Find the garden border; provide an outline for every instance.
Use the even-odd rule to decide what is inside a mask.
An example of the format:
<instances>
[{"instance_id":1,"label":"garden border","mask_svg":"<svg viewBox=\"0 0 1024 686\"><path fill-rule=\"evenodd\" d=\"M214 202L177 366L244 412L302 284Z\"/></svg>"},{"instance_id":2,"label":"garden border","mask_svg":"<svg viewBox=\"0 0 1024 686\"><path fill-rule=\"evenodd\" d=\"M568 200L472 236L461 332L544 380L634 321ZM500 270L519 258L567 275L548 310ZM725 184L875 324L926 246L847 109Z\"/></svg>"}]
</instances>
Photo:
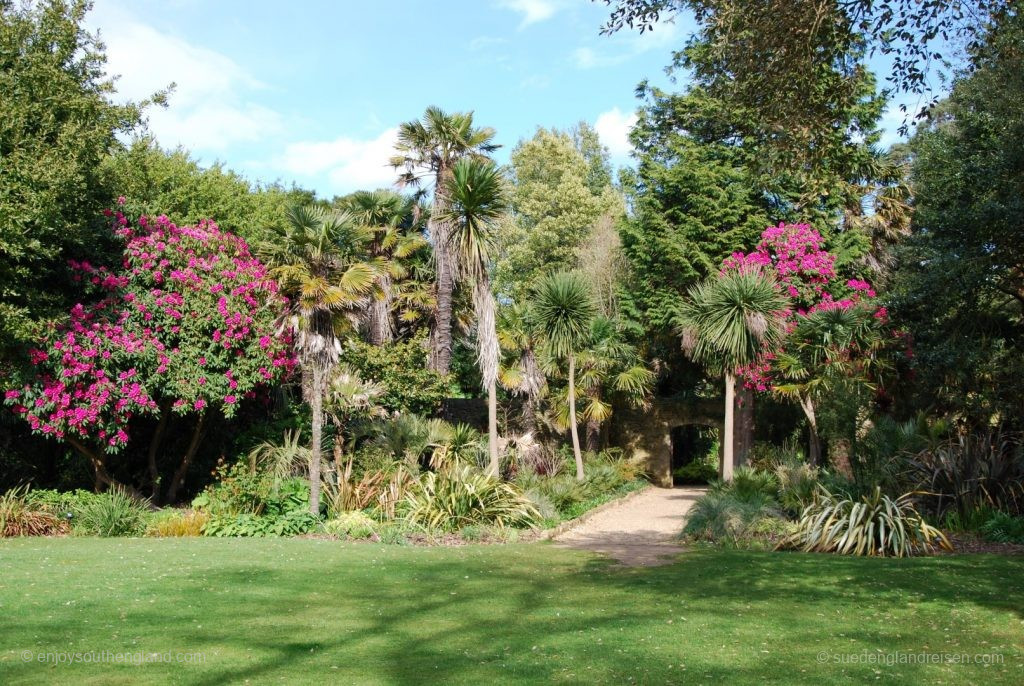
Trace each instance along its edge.
<instances>
[{"instance_id":1,"label":"garden border","mask_svg":"<svg viewBox=\"0 0 1024 686\"><path fill-rule=\"evenodd\" d=\"M536 541L546 541L551 540L563 534L588 521L591 517L628 501L654 488L654 484L649 483L624 495L590 509L575 518L561 523L551 528L543 530L537 535Z\"/></svg>"}]
</instances>

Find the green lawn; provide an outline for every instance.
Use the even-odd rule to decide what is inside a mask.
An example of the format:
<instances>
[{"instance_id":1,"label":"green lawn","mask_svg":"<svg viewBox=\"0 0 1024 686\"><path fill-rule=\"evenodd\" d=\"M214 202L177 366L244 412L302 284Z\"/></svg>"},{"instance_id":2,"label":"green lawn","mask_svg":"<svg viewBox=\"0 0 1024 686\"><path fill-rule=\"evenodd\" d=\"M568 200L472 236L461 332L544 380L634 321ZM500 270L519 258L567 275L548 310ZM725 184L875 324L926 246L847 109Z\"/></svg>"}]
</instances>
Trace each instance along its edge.
<instances>
[{"instance_id":1,"label":"green lawn","mask_svg":"<svg viewBox=\"0 0 1024 686\"><path fill-rule=\"evenodd\" d=\"M417 548L287 539L64 539L0 540L0 684L226 683L455 684L541 683L588 684L808 683L1024 684L1024 557L969 556L902 560L866 560L817 555L727 552L704 549L683 554L677 564L649 569L614 569L596 557L542 544L453 548ZM202 653L203 663L91 664L57 665L23 661L23 654L62 653L104 654ZM1002 654L1004 664L893 665L835 663L846 653L859 658L876 652Z\"/></svg>"}]
</instances>

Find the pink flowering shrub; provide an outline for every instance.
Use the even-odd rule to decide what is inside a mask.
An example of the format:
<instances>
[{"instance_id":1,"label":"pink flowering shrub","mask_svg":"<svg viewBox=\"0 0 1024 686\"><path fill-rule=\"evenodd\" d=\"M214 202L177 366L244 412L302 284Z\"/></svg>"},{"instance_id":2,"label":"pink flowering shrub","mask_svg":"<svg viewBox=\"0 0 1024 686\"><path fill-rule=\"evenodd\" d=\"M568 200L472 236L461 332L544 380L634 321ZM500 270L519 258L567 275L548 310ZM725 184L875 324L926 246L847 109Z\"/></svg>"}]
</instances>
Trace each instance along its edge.
<instances>
[{"instance_id":1,"label":"pink flowering shrub","mask_svg":"<svg viewBox=\"0 0 1024 686\"><path fill-rule=\"evenodd\" d=\"M868 282L857 279L844 279L837 274L834 256L823 248L823 239L819 233L806 224L783 224L765 229L755 250L749 253L734 253L723 261L722 271L756 269L773 273L781 287L791 298L794 306L787 318L786 325L788 332L795 330L800 319L816 311L865 307L875 309L874 316L884 322L887 315L884 307L878 307L873 301L877 294ZM770 351L763 354L753 363L739 370L747 388L767 392L772 389L773 363L778 355Z\"/></svg>"},{"instance_id":2,"label":"pink flowering shrub","mask_svg":"<svg viewBox=\"0 0 1024 686\"><path fill-rule=\"evenodd\" d=\"M206 220L197 226L177 227L164 216L132 223L121 213L105 212L114 218L113 231L124 241L123 262L115 269L69 260L74 279L82 282L91 300L73 307L66 323L50 332L30 354L36 373L22 387L5 391L5 403L24 418L36 433L60 439L80 439L113 453L127 444L132 417L159 414L166 409L181 415L214 409L232 417L240 400L281 378L295 366L288 341L276 332L276 321L285 305L264 265L252 256L245 242Z\"/></svg>"}]
</instances>

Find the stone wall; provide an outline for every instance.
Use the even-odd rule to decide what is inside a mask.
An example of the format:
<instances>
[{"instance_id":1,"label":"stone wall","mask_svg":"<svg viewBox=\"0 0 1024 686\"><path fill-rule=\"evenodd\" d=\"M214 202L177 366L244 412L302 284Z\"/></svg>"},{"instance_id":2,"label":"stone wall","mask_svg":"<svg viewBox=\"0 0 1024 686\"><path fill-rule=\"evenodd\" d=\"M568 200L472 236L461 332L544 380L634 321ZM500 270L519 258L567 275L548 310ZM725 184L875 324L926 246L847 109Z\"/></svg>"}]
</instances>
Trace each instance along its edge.
<instances>
[{"instance_id":1,"label":"stone wall","mask_svg":"<svg viewBox=\"0 0 1024 686\"><path fill-rule=\"evenodd\" d=\"M612 420L611 443L624 449L626 453L642 460L653 482L664 487L672 486L671 466L672 456L671 429L686 425L704 425L717 427L721 430L723 422L723 400L655 399L647 409L617 408Z\"/></svg>"}]
</instances>

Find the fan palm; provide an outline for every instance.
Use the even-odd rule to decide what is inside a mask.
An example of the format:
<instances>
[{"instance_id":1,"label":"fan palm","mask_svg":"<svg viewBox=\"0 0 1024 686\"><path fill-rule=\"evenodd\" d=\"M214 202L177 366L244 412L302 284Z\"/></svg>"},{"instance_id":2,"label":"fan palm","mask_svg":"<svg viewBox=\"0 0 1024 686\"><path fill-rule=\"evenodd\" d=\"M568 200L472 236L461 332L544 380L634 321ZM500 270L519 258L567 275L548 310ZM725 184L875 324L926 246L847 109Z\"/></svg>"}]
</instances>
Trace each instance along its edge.
<instances>
[{"instance_id":1,"label":"fan palm","mask_svg":"<svg viewBox=\"0 0 1024 686\"><path fill-rule=\"evenodd\" d=\"M494 129L473 127L473 113L447 113L437 107L428 107L421 119L400 124L396 146L397 154L391 158L391 165L402 170L398 184L418 186L426 179L433 184L434 190L431 217L428 224L428 232L433 243L436 269L436 305L432 330L430 368L442 374L448 374L452 349L452 301L457 268L452 250L449 204L449 184L455 163L461 158L485 156L498 148L492 141L495 134Z\"/></svg>"},{"instance_id":2,"label":"fan palm","mask_svg":"<svg viewBox=\"0 0 1024 686\"><path fill-rule=\"evenodd\" d=\"M367 308L365 325L369 341L376 346L393 341L395 333L391 313L396 294L394 282L407 277L409 273L405 260L427 245L426 241L415 230L419 208L415 200L391 191L379 190L375 191L357 191L345 199L344 206L352 215L355 222L366 229L372 236L368 247L370 260L376 264L379 274L374 295Z\"/></svg>"},{"instance_id":3,"label":"fan palm","mask_svg":"<svg viewBox=\"0 0 1024 686\"><path fill-rule=\"evenodd\" d=\"M450 250L458 267L457 277L472 286L474 308L477 326L477 360L484 386L488 394L488 429L489 471L496 476L499 470L496 387L499 369L500 350L496 327L496 304L491 289L488 251L493 238L493 225L506 211L508 206L501 173L491 160L465 158L458 161L453 168L448 193L449 203L440 219L450 226Z\"/></svg>"},{"instance_id":4,"label":"fan palm","mask_svg":"<svg viewBox=\"0 0 1024 686\"><path fill-rule=\"evenodd\" d=\"M592 321L597 311L587 280L581 274L570 272L552 273L540 280L534 291L533 308L536 324L549 353L554 359L567 361L569 423L576 467L576 476L579 481L584 480L584 470L578 432L576 413L576 356L585 344Z\"/></svg>"},{"instance_id":5,"label":"fan palm","mask_svg":"<svg viewBox=\"0 0 1024 686\"><path fill-rule=\"evenodd\" d=\"M508 352L511 359L500 368L499 379L503 387L523 398L522 416L523 428L531 436L536 433L536 414L539 401L546 388L546 379L538 360L537 351L540 344L529 306L525 304L512 303L499 309L497 330L501 349Z\"/></svg>"},{"instance_id":6,"label":"fan palm","mask_svg":"<svg viewBox=\"0 0 1024 686\"><path fill-rule=\"evenodd\" d=\"M600 426L612 416L612 396L617 395L634 405L641 405L650 394L655 375L647 368L635 347L625 340L621 327L615 320L599 315L591 324L589 339L578 360L579 372L578 383L586 400L582 416L587 423L586 442L588 451L595 451L599 448Z\"/></svg>"},{"instance_id":7,"label":"fan palm","mask_svg":"<svg viewBox=\"0 0 1024 686\"><path fill-rule=\"evenodd\" d=\"M337 363L340 350L339 333L354 330L369 300L378 275L378 266L363 259L368 233L352 221L351 215L313 205L292 207L288 212L288 223L274 230L274 239L260 246L259 252L290 303L287 324L292 330L301 370L303 396L312 408L312 429L310 459L310 508L314 515L319 515L320 470L324 396L331 371Z\"/></svg>"},{"instance_id":8,"label":"fan palm","mask_svg":"<svg viewBox=\"0 0 1024 686\"><path fill-rule=\"evenodd\" d=\"M782 316L789 303L770 276L756 271L727 272L691 288L677 318L677 330L682 340L683 349L695 360L716 373L722 373L725 378L725 416L722 441L723 449L722 479L728 481L732 479L733 465L735 376L737 368L752 363L764 349L774 349L781 343L783 336Z\"/></svg>"}]
</instances>

